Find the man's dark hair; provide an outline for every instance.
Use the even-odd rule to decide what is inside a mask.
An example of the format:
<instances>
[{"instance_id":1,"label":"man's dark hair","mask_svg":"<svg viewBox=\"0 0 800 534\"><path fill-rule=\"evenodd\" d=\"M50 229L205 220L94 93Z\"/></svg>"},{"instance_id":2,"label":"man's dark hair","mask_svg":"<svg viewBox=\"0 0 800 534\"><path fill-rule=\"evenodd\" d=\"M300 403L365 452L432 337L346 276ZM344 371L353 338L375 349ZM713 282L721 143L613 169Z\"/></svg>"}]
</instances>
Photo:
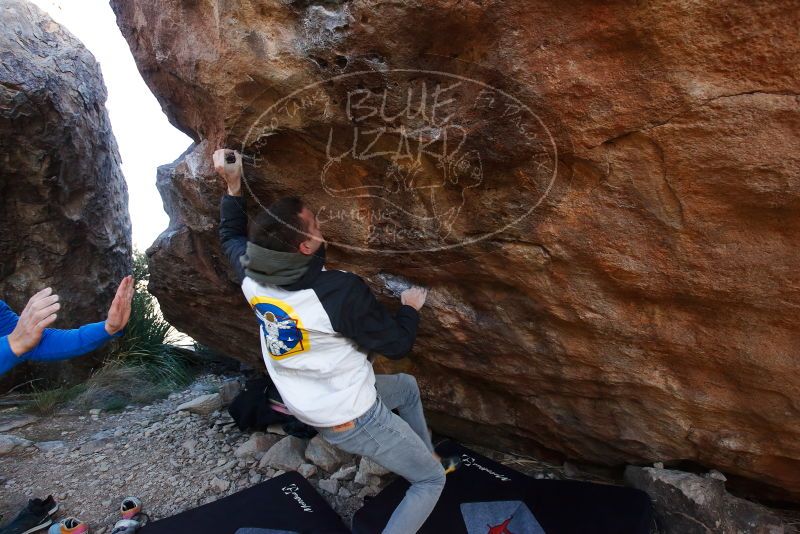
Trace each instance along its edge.
<instances>
[{"instance_id":1,"label":"man's dark hair","mask_svg":"<svg viewBox=\"0 0 800 534\"><path fill-rule=\"evenodd\" d=\"M304 203L298 196L282 197L270 205L267 210L262 210L255 218L249 229L249 241L259 246L272 250L284 252L297 252L301 243L309 238L304 232L308 231L304 222L299 215L304 207Z\"/></svg>"}]
</instances>

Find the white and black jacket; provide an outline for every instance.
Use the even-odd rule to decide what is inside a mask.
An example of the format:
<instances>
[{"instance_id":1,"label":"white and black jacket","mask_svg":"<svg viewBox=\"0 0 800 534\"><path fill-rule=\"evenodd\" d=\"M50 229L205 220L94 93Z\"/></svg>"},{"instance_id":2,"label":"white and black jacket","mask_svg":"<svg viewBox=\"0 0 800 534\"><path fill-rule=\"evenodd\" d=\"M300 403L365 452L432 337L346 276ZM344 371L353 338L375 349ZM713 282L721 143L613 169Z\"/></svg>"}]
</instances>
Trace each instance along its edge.
<instances>
[{"instance_id":1,"label":"white and black jacket","mask_svg":"<svg viewBox=\"0 0 800 534\"><path fill-rule=\"evenodd\" d=\"M352 420L366 412L376 400L374 372L367 356L372 350L392 359L402 358L411 350L416 337L419 315L413 307L402 304L394 317L378 302L367 284L358 276L350 272L324 269L325 251L324 245L311 261L308 270L296 281L288 285L262 285L246 275L239 259L246 251L247 220L245 198L225 195L221 202L220 235L223 249L242 284L242 290L259 323L262 352L267 369L289 410L304 423L319 427L335 426Z\"/></svg>"}]
</instances>

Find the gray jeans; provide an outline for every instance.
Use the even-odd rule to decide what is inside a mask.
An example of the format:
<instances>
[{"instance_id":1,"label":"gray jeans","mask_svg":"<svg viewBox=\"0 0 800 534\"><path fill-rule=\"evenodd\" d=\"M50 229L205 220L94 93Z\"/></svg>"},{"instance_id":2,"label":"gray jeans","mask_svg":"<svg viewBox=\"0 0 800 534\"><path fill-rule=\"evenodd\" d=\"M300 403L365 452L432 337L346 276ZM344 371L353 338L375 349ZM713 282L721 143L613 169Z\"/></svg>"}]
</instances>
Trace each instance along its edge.
<instances>
[{"instance_id":1,"label":"gray jeans","mask_svg":"<svg viewBox=\"0 0 800 534\"><path fill-rule=\"evenodd\" d=\"M393 513L383 532L385 534L415 534L428 517L437 502L445 483L445 475L442 465L432 456L433 448L425 421L418 387L415 378L406 374L391 375L376 375L377 400L365 414L357 418L353 428L338 432L328 428L317 429L325 440L344 451L366 457L404 478L411 484L403 499ZM393 414L392 409L397 409L400 416Z\"/></svg>"}]
</instances>

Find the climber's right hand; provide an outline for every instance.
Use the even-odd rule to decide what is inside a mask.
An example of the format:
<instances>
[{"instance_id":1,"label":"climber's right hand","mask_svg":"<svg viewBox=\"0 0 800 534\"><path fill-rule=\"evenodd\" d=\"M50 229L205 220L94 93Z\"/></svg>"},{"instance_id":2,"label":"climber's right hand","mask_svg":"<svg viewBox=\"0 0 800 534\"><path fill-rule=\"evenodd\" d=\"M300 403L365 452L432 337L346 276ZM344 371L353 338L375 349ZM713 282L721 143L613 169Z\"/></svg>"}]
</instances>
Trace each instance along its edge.
<instances>
[{"instance_id":1,"label":"climber's right hand","mask_svg":"<svg viewBox=\"0 0 800 534\"><path fill-rule=\"evenodd\" d=\"M240 152L229 149L218 149L213 154L213 162L216 172L225 180L227 187L227 193L232 196L241 196L242 166L242 158ZM226 156L229 154L234 154L236 159L235 163L226 163Z\"/></svg>"},{"instance_id":2,"label":"climber's right hand","mask_svg":"<svg viewBox=\"0 0 800 534\"><path fill-rule=\"evenodd\" d=\"M422 308L425 303L427 297L428 291L427 289L415 286L405 290L401 294L401 304L408 305L414 308L418 311Z\"/></svg>"}]
</instances>

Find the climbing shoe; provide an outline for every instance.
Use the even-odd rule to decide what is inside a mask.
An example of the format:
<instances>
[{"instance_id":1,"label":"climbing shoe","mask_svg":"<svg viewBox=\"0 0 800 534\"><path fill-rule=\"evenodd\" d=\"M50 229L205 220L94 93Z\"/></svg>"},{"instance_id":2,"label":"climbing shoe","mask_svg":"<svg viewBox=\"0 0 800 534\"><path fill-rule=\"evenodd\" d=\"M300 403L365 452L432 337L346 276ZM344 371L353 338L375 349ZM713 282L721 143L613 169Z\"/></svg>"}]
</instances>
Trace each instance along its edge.
<instances>
[{"instance_id":1,"label":"climbing shoe","mask_svg":"<svg viewBox=\"0 0 800 534\"><path fill-rule=\"evenodd\" d=\"M135 519L142 511L142 504L139 498L133 497L126 497L121 503L120 508L120 512L123 519L126 520Z\"/></svg>"},{"instance_id":2,"label":"climbing shoe","mask_svg":"<svg viewBox=\"0 0 800 534\"><path fill-rule=\"evenodd\" d=\"M36 498L29 500L28 503L8 525L0 530L0 534L29 534L43 529L51 525L52 519L49 517L58 510L58 505L51 495L44 500Z\"/></svg>"},{"instance_id":3,"label":"climbing shoe","mask_svg":"<svg viewBox=\"0 0 800 534\"><path fill-rule=\"evenodd\" d=\"M136 520L128 519L122 519L115 524L110 534L133 534L137 532L144 524Z\"/></svg>"},{"instance_id":4,"label":"climbing shoe","mask_svg":"<svg viewBox=\"0 0 800 534\"><path fill-rule=\"evenodd\" d=\"M59 508L58 504L55 500L52 495L50 495L41 502L43 507L47 510L47 515L51 516L57 512ZM39 499L34 499L35 501Z\"/></svg>"},{"instance_id":5,"label":"climbing shoe","mask_svg":"<svg viewBox=\"0 0 800 534\"><path fill-rule=\"evenodd\" d=\"M110 534L133 534L140 528L146 524L149 518L146 514L142 512L142 504L141 500L135 497L127 497L121 502L120 509L122 519L115 524Z\"/></svg>"},{"instance_id":6,"label":"climbing shoe","mask_svg":"<svg viewBox=\"0 0 800 534\"><path fill-rule=\"evenodd\" d=\"M85 534L89 532L89 528L87 524L74 517L69 517L51 525L50 529L48 530L48 534Z\"/></svg>"},{"instance_id":7,"label":"climbing shoe","mask_svg":"<svg viewBox=\"0 0 800 534\"><path fill-rule=\"evenodd\" d=\"M450 456L448 457L443 457L440 461L444 469L446 475L452 473L461 466L461 460L459 456Z\"/></svg>"}]
</instances>

